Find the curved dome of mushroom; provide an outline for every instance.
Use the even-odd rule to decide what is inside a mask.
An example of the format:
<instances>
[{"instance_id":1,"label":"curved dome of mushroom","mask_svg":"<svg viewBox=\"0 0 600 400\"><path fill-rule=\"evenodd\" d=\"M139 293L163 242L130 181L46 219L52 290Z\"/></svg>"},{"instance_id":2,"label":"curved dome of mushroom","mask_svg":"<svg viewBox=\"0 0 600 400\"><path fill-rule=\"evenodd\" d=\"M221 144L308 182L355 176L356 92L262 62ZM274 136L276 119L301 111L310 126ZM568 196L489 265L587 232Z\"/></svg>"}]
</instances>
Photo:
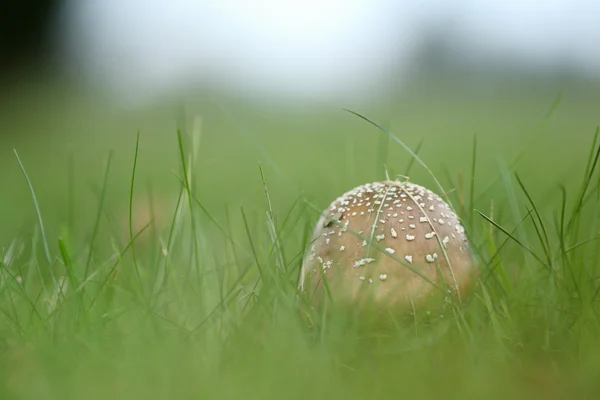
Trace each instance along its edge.
<instances>
[{"instance_id":1,"label":"curved dome of mushroom","mask_svg":"<svg viewBox=\"0 0 600 400\"><path fill-rule=\"evenodd\" d=\"M328 291L335 301L344 300L356 301L361 293L369 293L377 308L399 307L404 305L420 303L439 293L446 297L449 293L460 299L469 289L476 274L477 268L470 249L465 232L456 215L442 198L426 188L412 183L395 181L386 181L363 185L344 194L333 202L317 223L313 239L303 263L300 287L308 293L311 303L319 305Z\"/></svg>"}]
</instances>

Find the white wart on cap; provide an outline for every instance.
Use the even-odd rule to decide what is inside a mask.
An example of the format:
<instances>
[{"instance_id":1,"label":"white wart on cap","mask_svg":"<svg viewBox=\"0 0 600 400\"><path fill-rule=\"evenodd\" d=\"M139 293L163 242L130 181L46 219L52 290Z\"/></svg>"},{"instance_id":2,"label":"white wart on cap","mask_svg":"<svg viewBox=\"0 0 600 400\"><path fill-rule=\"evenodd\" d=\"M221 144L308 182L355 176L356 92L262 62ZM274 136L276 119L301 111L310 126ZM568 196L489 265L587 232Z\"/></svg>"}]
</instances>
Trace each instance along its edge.
<instances>
[{"instance_id":1,"label":"white wart on cap","mask_svg":"<svg viewBox=\"0 0 600 400\"><path fill-rule=\"evenodd\" d=\"M346 193L333 202L318 221L312 243L304 259L301 277L301 289L307 291L311 302L315 304L321 303L328 290L335 301L344 300L355 300L363 290L369 291L376 306L393 307L419 303L429 298L437 292L451 293L459 299L466 294L471 285L477 270L464 230L456 215L440 197L424 187L406 182L386 181L363 185Z\"/></svg>"}]
</instances>

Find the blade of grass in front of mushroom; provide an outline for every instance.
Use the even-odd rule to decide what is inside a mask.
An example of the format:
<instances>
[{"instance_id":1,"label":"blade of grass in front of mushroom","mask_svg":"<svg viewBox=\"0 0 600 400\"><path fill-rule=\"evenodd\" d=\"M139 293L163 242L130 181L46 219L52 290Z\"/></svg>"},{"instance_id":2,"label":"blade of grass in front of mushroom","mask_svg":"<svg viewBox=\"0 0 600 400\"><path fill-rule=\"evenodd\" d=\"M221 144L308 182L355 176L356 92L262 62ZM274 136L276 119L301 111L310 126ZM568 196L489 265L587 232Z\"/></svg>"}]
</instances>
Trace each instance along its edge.
<instances>
[{"instance_id":1,"label":"blade of grass in front of mushroom","mask_svg":"<svg viewBox=\"0 0 600 400\"><path fill-rule=\"evenodd\" d=\"M434 236L443 254L451 274L454 284L454 288L457 294L460 303L462 297L460 293L458 282L455 275L452 265L452 263L446 251L445 245L443 244L442 239L438 233L437 230L431 221L428 214L424 208L419 203L414 197L411 193L404 188L402 188L405 194L412 200L415 205L425 217L430 227L435 234ZM442 280L443 286L448 285L445 281L444 276L441 270L440 271L439 263L436 262L436 264L438 275Z\"/></svg>"},{"instance_id":2,"label":"blade of grass in front of mushroom","mask_svg":"<svg viewBox=\"0 0 600 400\"><path fill-rule=\"evenodd\" d=\"M441 192L441 195L445 198L449 205L452 209L454 211L451 201L447 195L443 187L435 175L422 159L414 152L400 139L377 123L367 117L360 114L354 111L347 109L343 109L346 111L362 119L371 124L392 138L395 142L399 144L425 169L432 178Z\"/></svg>"},{"instance_id":3,"label":"blade of grass in front of mushroom","mask_svg":"<svg viewBox=\"0 0 600 400\"><path fill-rule=\"evenodd\" d=\"M371 245L375 236L375 231L377 226L378 218L381 213L384 206L384 201L381 201L381 203L378 208L376 214L375 212L373 216L374 218L373 224L371 228L371 232L369 238L367 250L367 257L370 255ZM388 197L389 191L389 187L385 192L383 197L384 199Z\"/></svg>"}]
</instances>

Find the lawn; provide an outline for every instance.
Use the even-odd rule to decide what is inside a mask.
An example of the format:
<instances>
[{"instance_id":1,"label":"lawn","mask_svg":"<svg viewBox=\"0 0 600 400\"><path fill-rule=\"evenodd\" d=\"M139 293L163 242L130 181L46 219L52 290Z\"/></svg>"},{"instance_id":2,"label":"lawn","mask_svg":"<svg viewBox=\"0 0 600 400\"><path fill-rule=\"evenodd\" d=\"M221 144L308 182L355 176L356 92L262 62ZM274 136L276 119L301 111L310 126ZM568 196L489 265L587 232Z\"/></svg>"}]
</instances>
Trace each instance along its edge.
<instances>
[{"instance_id":1,"label":"lawn","mask_svg":"<svg viewBox=\"0 0 600 400\"><path fill-rule=\"evenodd\" d=\"M509 85L496 91L416 89L385 105L373 103L355 111L381 124L391 135L337 105L254 104L222 97L192 97L179 104L124 111L56 87L25 89L0 105L0 177L4 184L0 210L0 399L17 399L306 398L596 398L600 392L600 182L598 90L542 90ZM297 287L302 258L320 211L349 188L390 177L410 180L440 193L431 174L405 150L398 140L414 150L441 184L464 223L481 268L479 282L470 297L437 313L398 315L386 329L347 315L326 315L305 305Z\"/></svg>"}]
</instances>

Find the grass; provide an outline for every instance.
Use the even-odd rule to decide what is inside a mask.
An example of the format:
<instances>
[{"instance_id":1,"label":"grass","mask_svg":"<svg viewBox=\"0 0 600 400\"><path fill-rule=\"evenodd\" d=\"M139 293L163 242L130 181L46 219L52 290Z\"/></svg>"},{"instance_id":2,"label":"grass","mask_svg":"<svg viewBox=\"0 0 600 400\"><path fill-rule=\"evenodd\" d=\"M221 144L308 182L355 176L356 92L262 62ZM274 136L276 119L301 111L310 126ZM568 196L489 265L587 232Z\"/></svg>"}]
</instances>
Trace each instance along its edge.
<instances>
[{"instance_id":1,"label":"grass","mask_svg":"<svg viewBox=\"0 0 600 400\"><path fill-rule=\"evenodd\" d=\"M0 255L0 399L84 398L91 399L122 398L399 398L596 398L600 390L600 187L598 130L577 127L577 140L568 139L569 147L558 148L548 131L561 106L551 102L525 125L534 133L525 141L516 133L507 134L509 143L497 143L499 135L448 130L461 144L438 135L445 146L401 129L372 126L378 118L353 116L345 123L356 131L334 128L320 141L263 135L240 121L260 118L253 112L228 113L223 120L247 145L231 144L210 134L217 126L196 119L189 132L180 120L167 139L138 135L124 141L128 150L104 158L104 169L80 174L102 174L84 188L94 196L85 199L76 162L85 159L85 149L66 159L65 174L44 185L40 168L21 157L12 163L25 174L28 209L35 212L31 230L10 236ZM394 328L373 331L367 319L321 313L309 307L297 290L301 260L320 210L343 191L364 182L382 178L403 175L446 196L463 220L476 251L482 274L475 292L464 302L428 316L416 310L409 318L396 318ZM172 173L151 190L143 187L152 175L152 161ZM65 214L51 208L48 194L54 188L69 208ZM212 153L216 142L223 144L216 169ZM338 164L354 169L353 176L332 169ZM66 216L58 223L44 223L58 214ZM145 150L163 158L144 159ZM162 152L148 147L155 139ZM117 197L127 211L119 214ZM290 174L290 165L305 162ZM513 151L501 153L502 145Z\"/></svg>"}]
</instances>

